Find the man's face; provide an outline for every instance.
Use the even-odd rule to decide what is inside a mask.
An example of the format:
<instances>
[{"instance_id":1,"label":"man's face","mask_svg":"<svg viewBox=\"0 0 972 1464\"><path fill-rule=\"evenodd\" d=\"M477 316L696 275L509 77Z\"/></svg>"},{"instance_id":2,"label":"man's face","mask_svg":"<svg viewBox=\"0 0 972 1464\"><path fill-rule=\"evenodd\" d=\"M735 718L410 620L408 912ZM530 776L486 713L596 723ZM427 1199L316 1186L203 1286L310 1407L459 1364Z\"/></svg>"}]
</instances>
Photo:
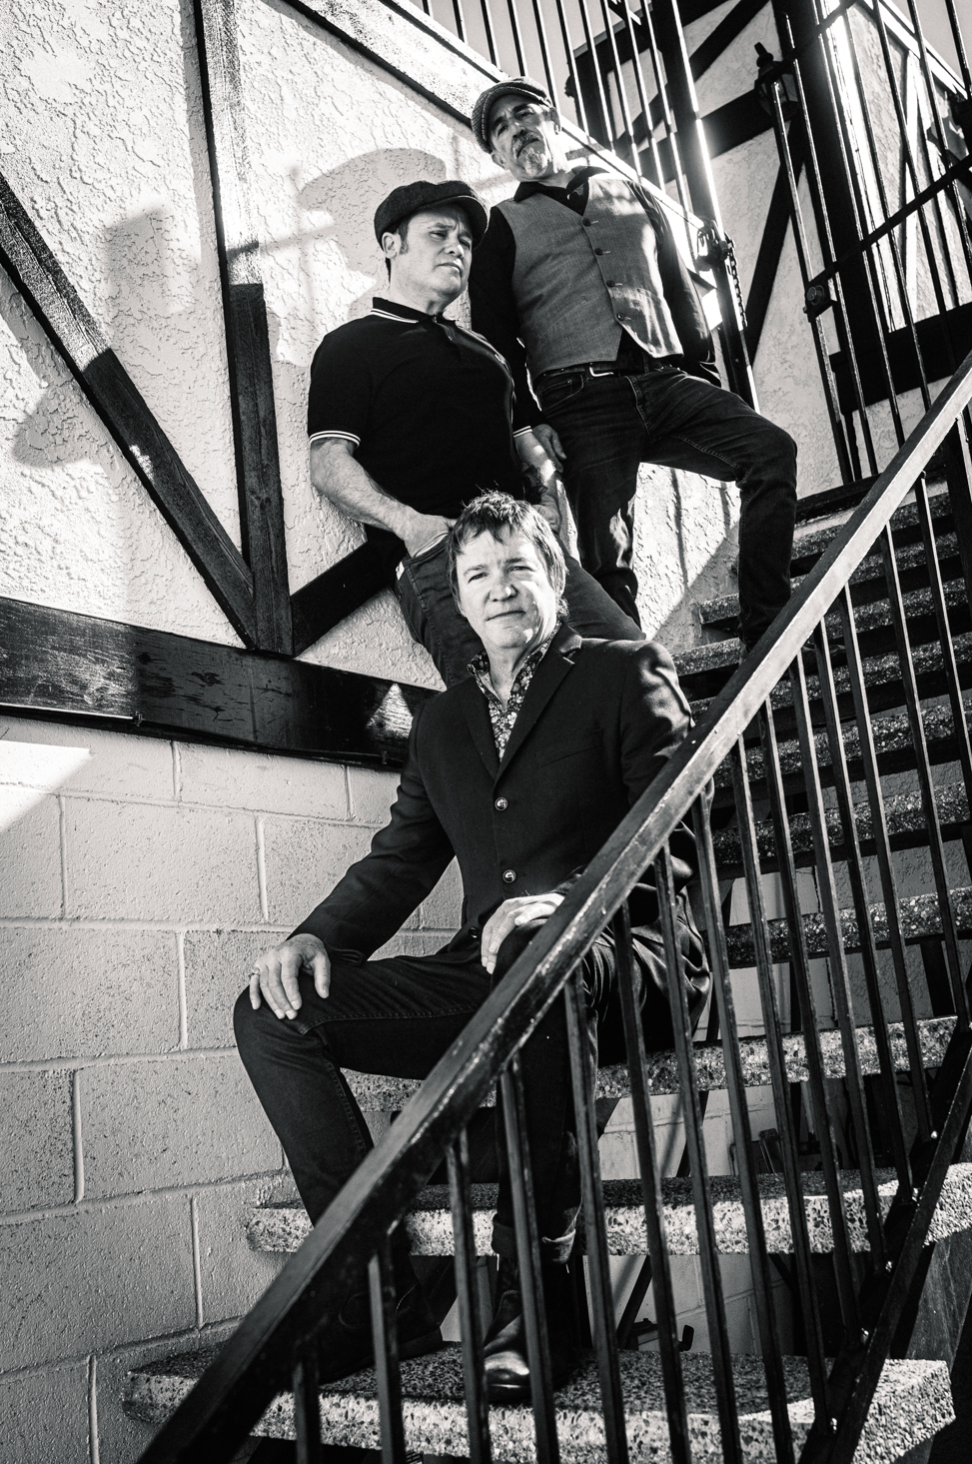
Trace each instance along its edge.
<instances>
[{"instance_id":1,"label":"man's face","mask_svg":"<svg viewBox=\"0 0 972 1464\"><path fill-rule=\"evenodd\" d=\"M417 212L408 220L405 240L397 234L386 234L383 238L384 251L392 260L392 279L397 286L436 298L447 304L459 296L467 282L471 264L473 235L465 211L457 205L446 204Z\"/></svg>"},{"instance_id":2,"label":"man's face","mask_svg":"<svg viewBox=\"0 0 972 1464\"><path fill-rule=\"evenodd\" d=\"M456 556L458 596L461 611L490 654L514 651L524 655L550 636L557 625L558 595L551 582L545 563L530 538L522 531L502 530L498 540L488 530L466 542Z\"/></svg>"},{"instance_id":3,"label":"man's face","mask_svg":"<svg viewBox=\"0 0 972 1464\"><path fill-rule=\"evenodd\" d=\"M490 110L488 127L493 161L499 166L504 167L519 181L538 181L560 170L563 164L559 139L559 125L551 108L515 94L497 97Z\"/></svg>"}]
</instances>

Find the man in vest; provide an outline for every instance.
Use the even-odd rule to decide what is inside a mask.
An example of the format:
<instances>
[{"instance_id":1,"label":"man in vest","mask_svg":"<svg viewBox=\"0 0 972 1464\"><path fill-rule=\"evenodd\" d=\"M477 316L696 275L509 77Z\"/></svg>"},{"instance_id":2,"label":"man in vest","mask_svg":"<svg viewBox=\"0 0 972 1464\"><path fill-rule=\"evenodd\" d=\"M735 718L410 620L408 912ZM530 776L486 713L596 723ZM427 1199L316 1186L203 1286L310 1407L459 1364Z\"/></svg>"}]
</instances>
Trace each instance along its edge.
<instances>
[{"instance_id":1,"label":"man in vest","mask_svg":"<svg viewBox=\"0 0 972 1464\"><path fill-rule=\"evenodd\" d=\"M526 496L521 461L548 463L542 446L526 433L514 449L511 420L512 379L504 358L490 345L443 314L466 287L473 250L485 234L489 209L464 181L417 181L396 188L380 203L374 218L375 235L387 261L388 285L367 316L343 324L325 336L312 362L307 419L312 483L317 491L361 524L391 584L393 577L404 618L414 638L425 646L447 686L463 679L480 643L456 609L446 570L446 532L465 504L486 489L497 488L519 499ZM568 559L566 597L572 625L583 635L641 641L640 624L626 616L606 591L573 559Z\"/></svg>"},{"instance_id":2,"label":"man in vest","mask_svg":"<svg viewBox=\"0 0 972 1464\"><path fill-rule=\"evenodd\" d=\"M652 462L740 484L739 574L740 638L750 650L790 596L789 573L796 499L796 446L791 437L718 384L712 344L701 306L661 208L638 186L598 168L568 168L558 114L544 89L522 76L490 87L477 100L470 120L478 142L520 184L512 198L494 206L487 234L477 251L469 285L473 326L508 359L515 385L514 433L525 444L538 437L562 474L576 524L581 562L630 616L637 620L636 579L632 566L634 498L640 462Z\"/></svg>"}]
</instances>

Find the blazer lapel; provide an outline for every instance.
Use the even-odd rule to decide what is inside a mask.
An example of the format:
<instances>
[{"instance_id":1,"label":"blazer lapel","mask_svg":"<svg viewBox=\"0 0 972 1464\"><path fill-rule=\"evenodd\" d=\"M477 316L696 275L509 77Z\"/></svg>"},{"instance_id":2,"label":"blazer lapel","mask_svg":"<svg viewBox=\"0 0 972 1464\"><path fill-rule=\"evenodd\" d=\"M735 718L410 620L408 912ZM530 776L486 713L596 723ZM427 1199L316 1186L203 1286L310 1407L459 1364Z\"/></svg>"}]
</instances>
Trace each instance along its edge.
<instances>
[{"instance_id":1,"label":"blazer lapel","mask_svg":"<svg viewBox=\"0 0 972 1464\"><path fill-rule=\"evenodd\" d=\"M562 625L533 676L499 767L500 773L505 772L555 692L572 668L574 655L582 640L570 626Z\"/></svg>"},{"instance_id":2,"label":"blazer lapel","mask_svg":"<svg viewBox=\"0 0 972 1464\"><path fill-rule=\"evenodd\" d=\"M495 780L499 766L499 761L486 700L474 678L470 677L468 681L463 682L459 689L462 696L462 707L472 740L491 778Z\"/></svg>"}]
</instances>

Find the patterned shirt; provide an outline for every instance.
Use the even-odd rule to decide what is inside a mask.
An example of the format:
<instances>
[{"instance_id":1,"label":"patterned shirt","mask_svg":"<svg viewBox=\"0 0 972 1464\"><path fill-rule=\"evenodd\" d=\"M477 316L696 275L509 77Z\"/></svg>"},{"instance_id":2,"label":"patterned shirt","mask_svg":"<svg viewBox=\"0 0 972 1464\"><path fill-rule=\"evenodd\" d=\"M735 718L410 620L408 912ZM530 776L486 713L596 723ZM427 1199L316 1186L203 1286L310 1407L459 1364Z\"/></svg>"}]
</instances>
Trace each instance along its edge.
<instances>
[{"instance_id":1,"label":"patterned shirt","mask_svg":"<svg viewBox=\"0 0 972 1464\"><path fill-rule=\"evenodd\" d=\"M486 698L498 757L502 759L516 720L536 670L552 640L552 635L528 654L515 676L507 704L504 709L492 686L489 670L489 662L485 651L478 653L469 663L469 669Z\"/></svg>"}]
</instances>

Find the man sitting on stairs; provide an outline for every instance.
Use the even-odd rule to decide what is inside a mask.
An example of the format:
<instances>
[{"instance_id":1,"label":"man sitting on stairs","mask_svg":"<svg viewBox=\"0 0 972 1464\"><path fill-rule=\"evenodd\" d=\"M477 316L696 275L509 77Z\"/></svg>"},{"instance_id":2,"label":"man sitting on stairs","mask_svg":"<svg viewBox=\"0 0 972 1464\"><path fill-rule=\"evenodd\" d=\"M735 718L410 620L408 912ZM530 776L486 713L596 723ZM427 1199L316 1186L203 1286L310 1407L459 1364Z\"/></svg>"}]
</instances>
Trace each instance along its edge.
<instances>
[{"instance_id":1,"label":"man sitting on stairs","mask_svg":"<svg viewBox=\"0 0 972 1464\"><path fill-rule=\"evenodd\" d=\"M656 643L583 639L564 620L565 561L555 536L535 507L494 491L469 503L450 531L447 551L457 605L483 646L464 681L420 706L413 723L407 761L389 821L370 848L287 940L259 958L236 1008L237 1042L255 1089L284 1147L311 1220L316 1222L370 1147L369 1133L341 1069L416 1079L427 1075L686 734L690 716L668 653ZM572 1362L565 1275L581 1200L564 1005L558 999L523 1049L523 1072L555 1385L565 1381ZM503 1165L492 1244L500 1259L497 1304L485 1347L488 1391L493 1399L521 1398L530 1392L508 1173ZM646 1044L655 1050L672 1044L657 896L648 869L632 893L630 904ZM430 955L372 959L434 888L454 856L462 876L464 926L444 949ZM615 952L610 931L601 934L583 964L589 1019L589 1061L619 1061L623 1055ZM330 1381L370 1364L373 1352L364 1274L319 1342L321 1374ZM404 1227L398 1227L394 1244L400 1355L411 1358L438 1345L440 1335L409 1261ZM694 841L684 828L670 841L678 894L677 920L690 1006L697 1015L709 986L704 951L683 891L693 872Z\"/></svg>"}]
</instances>

